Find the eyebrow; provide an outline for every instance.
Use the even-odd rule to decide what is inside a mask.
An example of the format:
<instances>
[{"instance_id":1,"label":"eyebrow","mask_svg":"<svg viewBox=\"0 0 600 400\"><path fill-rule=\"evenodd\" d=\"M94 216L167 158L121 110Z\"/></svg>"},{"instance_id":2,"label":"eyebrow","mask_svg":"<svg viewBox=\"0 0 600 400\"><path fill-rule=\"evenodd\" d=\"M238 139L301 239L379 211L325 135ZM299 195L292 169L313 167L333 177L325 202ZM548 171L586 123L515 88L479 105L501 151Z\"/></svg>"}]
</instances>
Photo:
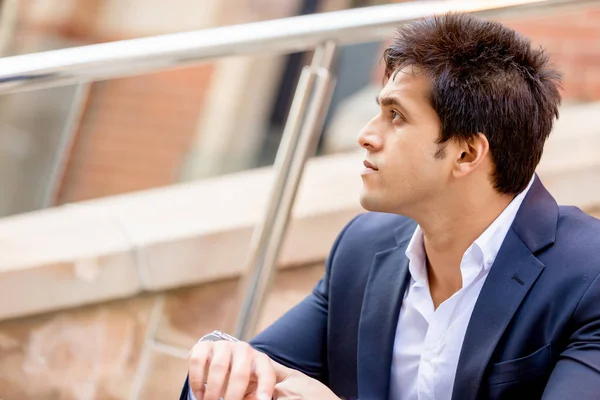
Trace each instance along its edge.
<instances>
[{"instance_id":1,"label":"eyebrow","mask_svg":"<svg viewBox=\"0 0 600 400\"><path fill-rule=\"evenodd\" d=\"M395 96L386 96L380 97L378 94L375 98L375 100L378 106L395 106L399 108L402 112L406 114L406 109L401 103L399 99Z\"/></svg>"}]
</instances>

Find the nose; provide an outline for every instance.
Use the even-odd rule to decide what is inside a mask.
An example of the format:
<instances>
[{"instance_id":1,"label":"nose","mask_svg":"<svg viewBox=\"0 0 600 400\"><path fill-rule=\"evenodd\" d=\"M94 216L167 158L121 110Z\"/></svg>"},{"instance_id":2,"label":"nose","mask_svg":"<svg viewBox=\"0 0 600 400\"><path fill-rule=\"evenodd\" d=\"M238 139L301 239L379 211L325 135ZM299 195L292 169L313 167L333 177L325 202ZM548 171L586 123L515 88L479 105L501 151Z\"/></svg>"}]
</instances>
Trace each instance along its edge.
<instances>
[{"instance_id":1,"label":"nose","mask_svg":"<svg viewBox=\"0 0 600 400\"><path fill-rule=\"evenodd\" d=\"M376 122L377 116L368 123L364 127L359 134L357 139L360 146L365 149L372 152L379 151L382 147L383 143L383 139L376 128Z\"/></svg>"}]
</instances>

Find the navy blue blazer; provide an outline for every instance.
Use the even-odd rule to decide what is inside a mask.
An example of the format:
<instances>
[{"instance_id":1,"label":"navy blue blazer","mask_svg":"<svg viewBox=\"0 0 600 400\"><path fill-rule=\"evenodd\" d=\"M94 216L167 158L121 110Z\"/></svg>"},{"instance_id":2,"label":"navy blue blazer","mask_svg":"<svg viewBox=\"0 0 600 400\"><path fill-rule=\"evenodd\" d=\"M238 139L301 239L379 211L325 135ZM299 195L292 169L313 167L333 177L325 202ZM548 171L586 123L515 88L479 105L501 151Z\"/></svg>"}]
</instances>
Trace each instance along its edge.
<instances>
[{"instance_id":1,"label":"navy blue blazer","mask_svg":"<svg viewBox=\"0 0 600 400\"><path fill-rule=\"evenodd\" d=\"M600 222L574 207L559 207L537 177L521 206L485 282L470 319L460 356L452 396L453 400L495 399L600 400L600 227ZM405 250L417 224L403 216L378 213L366 213L355 218L339 235L328 258L325 275L308 297L254 339L252 345L278 362L298 370L325 383L340 397L367 400L388 399L394 338L403 296L410 278ZM182 394L187 396L187 383Z\"/></svg>"}]
</instances>

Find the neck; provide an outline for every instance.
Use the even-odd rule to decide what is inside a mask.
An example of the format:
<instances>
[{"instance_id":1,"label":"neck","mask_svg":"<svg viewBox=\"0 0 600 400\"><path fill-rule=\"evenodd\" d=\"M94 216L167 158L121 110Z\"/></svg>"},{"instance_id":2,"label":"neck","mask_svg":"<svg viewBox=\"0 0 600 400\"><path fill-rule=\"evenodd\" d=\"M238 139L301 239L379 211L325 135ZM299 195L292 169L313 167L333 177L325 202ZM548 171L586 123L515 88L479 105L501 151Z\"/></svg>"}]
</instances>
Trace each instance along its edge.
<instances>
[{"instance_id":1,"label":"neck","mask_svg":"<svg viewBox=\"0 0 600 400\"><path fill-rule=\"evenodd\" d=\"M414 218L419 224L424 236L425 249L428 260L428 272L431 279L452 287L457 290L462 287L462 276L460 270L460 263L465 252L480 235L485 231L516 196L499 194L492 187L487 190L474 191L471 196L464 196L464 190L460 190L461 195L454 196L446 194L439 204L431 207L427 212L422 213Z\"/></svg>"}]
</instances>

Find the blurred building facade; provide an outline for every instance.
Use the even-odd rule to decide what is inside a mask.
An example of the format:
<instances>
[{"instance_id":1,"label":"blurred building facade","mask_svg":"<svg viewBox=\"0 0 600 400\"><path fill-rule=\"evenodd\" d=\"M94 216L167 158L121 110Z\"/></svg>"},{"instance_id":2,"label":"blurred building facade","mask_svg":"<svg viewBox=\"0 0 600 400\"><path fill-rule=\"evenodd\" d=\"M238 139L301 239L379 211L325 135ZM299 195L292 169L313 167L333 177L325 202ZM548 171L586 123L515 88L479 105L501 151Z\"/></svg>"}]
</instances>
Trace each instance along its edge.
<instances>
[{"instance_id":1,"label":"blurred building facade","mask_svg":"<svg viewBox=\"0 0 600 400\"><path fill-rule=\"evenodd\" d=\"M44 202L53 205L161 186L187 179L247 168L257 163L254 156L262 145L262 133L268 131L270 115L285 65L285 57L246 57L228 59L205 65L143 76L95 83L86 88L80 116L66 133L62 124L67 119L75 88L62 88L5 96L6 108L2 119L7 127L3 135L5 166L2 176L3 187L12 189L0 201L0 216L41 208ZM213 0L144 1L94 0L78 1L30 0L19 3L19 22L11 54L27 53L65 47L156 35L292 16L304 11L333 10L346 6L347 1ZM49 182L48 172L56 161L55 150L63 136L71 136L72 145L64 159L65 164L49 199L44 199L45 187Z\"/></svg>"},{"instance_id":2,"label":"blurred building facade","mask_svg":"<svg viewBox=\"0 0 600 400\"><path fill-rule=\"evenodd\" d=\"M2 97L0 148L0 181L5 190L0 197L0 215L8 215L56 205L152 188L270 164L273 160L300 68L306 61L306 53L285 56L236 57L194 67L73 87L64 87ZM15 54L271 19L302 14L377 4L385 1L315 0L179 0L170 2L143 0L122 1L116 0L21 0L15 40L9 51ZM594 8L559 15L519 18L503 21L547 48L553 60L565 75L564 95L567 102L588 102L600 100L600 12ZM385 43L365 43L342 48L338 65L338 81L322 152L344 151L354 146L354 136L375 109L370 98L381 82L380 54ZM63 143L69 144L64 152L57 151ZM71 125L64 126L71 115Z\"/></svg>"}]
</instances>

